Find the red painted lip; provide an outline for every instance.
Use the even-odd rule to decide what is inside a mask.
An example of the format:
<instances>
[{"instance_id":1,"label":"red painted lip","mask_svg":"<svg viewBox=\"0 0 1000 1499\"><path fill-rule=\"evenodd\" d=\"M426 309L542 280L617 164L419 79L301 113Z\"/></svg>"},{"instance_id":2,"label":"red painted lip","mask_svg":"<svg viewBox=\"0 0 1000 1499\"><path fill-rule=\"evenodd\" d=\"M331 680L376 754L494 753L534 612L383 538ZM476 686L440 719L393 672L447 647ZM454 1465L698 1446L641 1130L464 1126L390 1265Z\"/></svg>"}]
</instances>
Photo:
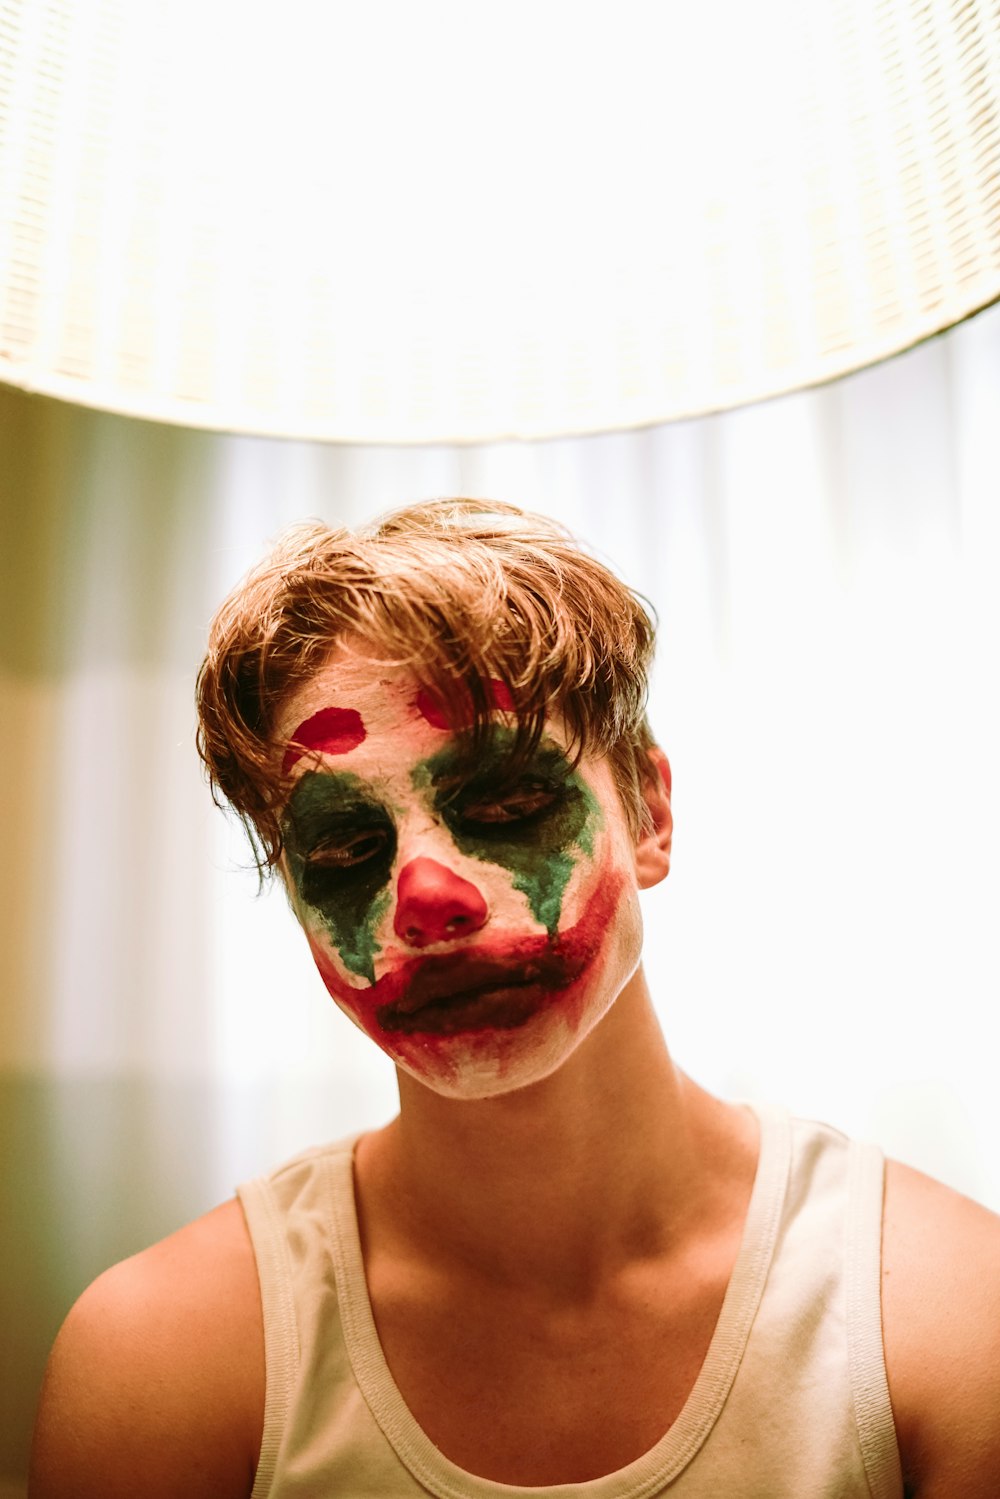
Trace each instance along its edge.
<instances>
[{"instance_id":1,"label":"red painted lip","mask_svg":"<svg viewBox=\"0 0 1000 1499\"><path fill-rule=\"evenodd\" d=\"M362 989L350 985L337 973L323 949L310 935L310 943L317 966L332 997L348 1007L372 1036L396 1034L445 1034L487 1026L510 1030L527 1022L551 997L569 988L593 962L602 945L617 905L624 878L601 879L577 922L552 940L545 933L503 943L499 940L448 953L416 957Z\"/></svg>"},{"instance_id":2,"label":"red painted lip","mask_svg":"<svg viewBox=\"0 0 1000 1499\"><path fill-rule=\"evenodd\" d=\"M508 976L503 983L451 994L441 1000L428 1002L415 1011L406 1011L401 1007L381 1007L375 1015L384 1033L398 1035L450 1035L487 1028L495 1030L513 1030L527 1023L550 999L552 991L532 982L521 982Z\"/></svg>"},{"instance_id":3,"label":"red painted lip","mask_svg":"<svg viewBox=\"0 0 1000 1499\"><path fill-rule=\"evenodd\" d=\"M503 993L508 999L494 1008L511 1016L506 1029L525 1022L540 1004L539 990L548 993L565 989L579 976L589 957L584 949L567 949L558 940L528 957L524 954L496 955L471 952L427 958L416 970L399 995L377 1006L374 1017L385 1032L454 1029L448 1019L449 1010L467 1010L488 995ZM522 992L529 1000L528 990L535 991L536 998L528 1005L509 1002L512 991ZM493 1019L490 1023L502 1025L502 1020Z\"/></svg>"}]
</instances>

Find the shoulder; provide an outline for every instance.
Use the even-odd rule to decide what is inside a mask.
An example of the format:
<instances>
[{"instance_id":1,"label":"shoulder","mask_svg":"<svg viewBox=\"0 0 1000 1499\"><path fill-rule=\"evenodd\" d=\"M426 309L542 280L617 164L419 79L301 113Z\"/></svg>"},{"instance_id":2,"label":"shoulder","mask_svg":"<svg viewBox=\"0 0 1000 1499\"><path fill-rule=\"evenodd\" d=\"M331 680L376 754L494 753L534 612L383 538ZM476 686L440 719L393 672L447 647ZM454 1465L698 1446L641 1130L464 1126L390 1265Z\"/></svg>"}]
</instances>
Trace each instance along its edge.
<instances>
[{"instance_id":1,"label":"shoulder","mask_svg":"<svg viewBox=\"0 0 1000 1499\"><path fill-rule=\"evenodd\" d=\"M35 1433L29 1491L31 1499L135 1499L166 1499L182 1492L191 1499L246 1499L252 1488L263 1418L264 1384L263 1326L253 1250L239 1203L234 1199L98 1278L72 1307L52 1350L43 1387Z\"/></svg>"},{"instance_id":2,"label":"shoulder","mask_svg":"<svg viewBox=\"0 0 1000 1499\"><path fill-rule=\"evenodd\" d=\"M886 1369L904 1469L915 1499L945 1499L960 1492L964 1499L994 1499L1000 1489L1000 1217L922 1173L895 1161L887 1161L883 1229L882 1304Z\"/></svg>"}]
</instances>

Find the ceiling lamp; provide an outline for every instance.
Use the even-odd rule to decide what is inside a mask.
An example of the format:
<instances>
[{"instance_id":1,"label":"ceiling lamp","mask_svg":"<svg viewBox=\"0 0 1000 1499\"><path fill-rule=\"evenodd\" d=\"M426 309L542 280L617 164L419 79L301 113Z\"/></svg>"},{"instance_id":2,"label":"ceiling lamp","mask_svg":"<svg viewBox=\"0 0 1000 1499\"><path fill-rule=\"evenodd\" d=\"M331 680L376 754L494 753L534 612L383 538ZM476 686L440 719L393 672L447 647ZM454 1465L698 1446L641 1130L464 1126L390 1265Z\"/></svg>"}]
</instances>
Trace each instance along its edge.
<instances>
[{"instance_id":1,"label":"ceiling lamp","mask_svg":"<svg viewBox=\"0 0 1000 1499\"><path fill-rule=\"evenodd\" d=\"M91 406L187 425L356 442L470 441L629 427L717 410L830 379L904 349L1000 298L1000 9L995 0L782 0L585 4L284 0L0 0L0 380Z\"/></svg>"}]
</instances>

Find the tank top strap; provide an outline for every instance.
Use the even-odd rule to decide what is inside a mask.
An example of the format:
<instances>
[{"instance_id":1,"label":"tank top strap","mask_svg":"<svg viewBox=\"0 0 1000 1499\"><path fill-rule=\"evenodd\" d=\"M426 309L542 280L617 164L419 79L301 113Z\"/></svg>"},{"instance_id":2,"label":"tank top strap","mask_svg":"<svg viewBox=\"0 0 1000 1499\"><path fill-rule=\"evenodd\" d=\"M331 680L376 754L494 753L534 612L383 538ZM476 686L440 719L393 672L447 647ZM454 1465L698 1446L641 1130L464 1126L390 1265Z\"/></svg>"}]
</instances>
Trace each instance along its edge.
<instances>
[{"instance_id":1,"label":"tank top strap","mask_svg":"<svg viewBox=\"0 0 1000 1499\"><path fill-rule=\"evenodd\" d=\"M902 1473L885 1367L881 1317L881 1241L885 1164L882 1150L868 1142L850 1141L848 1148L847 1217L845 1261L850 1376L861 1449L873 1499L896 1499L902 1489Z\"/></svg>"}]
</instances>

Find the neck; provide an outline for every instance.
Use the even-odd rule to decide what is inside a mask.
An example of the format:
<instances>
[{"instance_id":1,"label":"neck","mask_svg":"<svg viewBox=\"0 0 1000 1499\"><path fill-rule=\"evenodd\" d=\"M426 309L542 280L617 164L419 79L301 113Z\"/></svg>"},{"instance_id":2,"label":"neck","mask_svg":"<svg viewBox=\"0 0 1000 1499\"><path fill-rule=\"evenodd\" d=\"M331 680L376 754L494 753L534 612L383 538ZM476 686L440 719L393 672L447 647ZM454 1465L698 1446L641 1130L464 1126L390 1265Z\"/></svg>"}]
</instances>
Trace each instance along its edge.
<instances>
[{"instance_id":1,"label":"neck","mask_svg":"<svg viewBox=\"0 0 1000 1499\"><path fill-rule=\"evenodd\" d=\"M359 1145L357 1174L362 1223L371 1234L392 1234L401 1253L409 1246L497 1281L566 1285L588 1283L625 1259L668 1253L719 1208L720 1184L739 1176L741 1191L752 1172L753 1121L704 1094L675 1067L665 1043L640 969L596 1028L552 1077L512 1093L471 1102L444 1098L401 1073L399 1119Z\"/></svg>"}]
</instances>

